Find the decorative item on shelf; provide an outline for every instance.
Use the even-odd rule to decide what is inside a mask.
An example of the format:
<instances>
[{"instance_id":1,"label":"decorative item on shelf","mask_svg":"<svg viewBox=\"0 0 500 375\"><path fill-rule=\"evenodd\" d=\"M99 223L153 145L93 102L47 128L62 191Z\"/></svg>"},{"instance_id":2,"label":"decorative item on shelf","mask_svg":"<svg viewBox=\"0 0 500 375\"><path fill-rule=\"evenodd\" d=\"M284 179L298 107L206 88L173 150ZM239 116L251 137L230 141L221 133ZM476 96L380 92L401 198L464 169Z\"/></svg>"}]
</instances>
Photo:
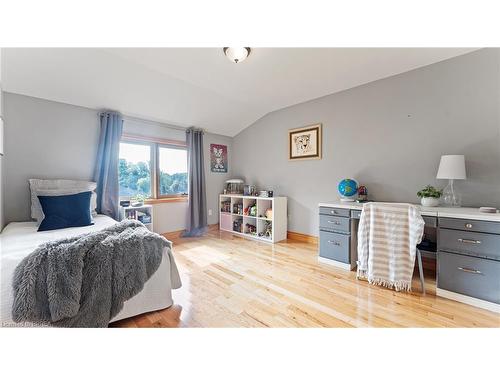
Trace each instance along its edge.
<instances>
[{"instance_id":1,"label":"decorative item on shelf","mask_svg":"<svg viewBox=\"0 0 500 375\"><path fill-rule=\"evenodd\" d=\"M232 212L231 211L230 206L231 206L231 202L229 201L225 201L221 202L221 212L228 213Z\"/></svg>"},{"instance_id":2,"label":"decorative item on shelf","mask_svg":"<svg viewBox=\"0 0 500 375\"><path fill-rule=\"evenodd\" d=\"M257 233L257 231L256 226L248 223L246 225L246 232L247 234L256 235Z\"/></svg>"},{"instance_id":3,"label":"decorative item on shelf","mask_svg":"<svg viewBox=\"0 0 500 375\"><path fill-rule=\"evenodd\" d=\"M448 179L449 181L447 186L442 190L442 199L445 206L460 207L461 205L461 196L454 186L454 180L461 179L466 179L466 174L465 159L464 155L443 155L441 158L436 178L439 179Z\"/></svg>"},{"instance_id":4,"label":"decorative item on shelf","mask_svg":"<svg viewBox=\"0 0 500 375\"><path fill-rule=\"evenodd\" d=\"M268 191L264 190L260 190L262 191L259 191L259 195L257 196L267 198L268 196Z\"/></svg>"},{"instance_id":5,"label":"decorative item on shelf","mask_svg":"<svg viewBox=\"0 0 500 375\"><path fill-rule=\"evenodd\" d=\"M355 200L354 198L357 193L358 189L358 185L356 181L353 179L348 179L348 178L340 181L338 185L338 191L341 197L341 201L350 202L354 202Z\"/></svg>"},{"instance_id":6,"label":"decorative item on shelf","mask_svg":"<svg viewBox=\"0 0 500 375\"><path fill-rule=\"evenodd\" d=\"M442 191L430 185L426 186L421 190L417 192L417 196L422 199L421 200L421 205L425 207L435 207L439 205L439 199L442 195Z\"/></svg>"},{"instance_id":7,"label":"decorative item on shelf","mask_svg":"<svg viewBox=\"0 0 500 375\"><path fill-rule=\"evenodd\" d=\"M243 204L242 203L238 203L233 206L233 214L235 214L242 215L244 212L243 208Z\"/></svg>"},{"instance_id":8,"label":"decorative item on shelf","mask_svg":"<svg viewBox=\"0 0 500 375\"><path fill-rule=\"evenodd\" d=\"M265 217L268 219L272 219L272 208L267 208L269 209L266 209L265 213Z\"/></svg>"},{"instance_id":9,"label":"decorative item on shelf","mask_svg":"<svg viewBox=\"0 0 500 375\"><path fill-rule=\"evenodd\" d=\"M362 185L360 185L357 190L358 196L356 200L359 203L367 202L368 198L368 195L366 186Z\"/></svg>"},{"instance_id":10,"label":"decorative item on shelf","mask_svg":"<svg viewBox=\"0 0 500 375\"><path fill-rule=\"evenodd\" d=\"M151 216L144 213L138 212L137 215L137 220L144 224L150 224L151 222Z\"/></svg>"},{"instance_id":11,"label":"decorative item on shelf","mask_svg":"<svg viewBox=\"0 0 500 375\"><path fill-rule=\"evenodd\" d=\"M211 172L220 173L227 173L228 167L227 145L214 144L210 144L210 156Z\"/></svg>"},{"instance_id":12,"label":"decorative item on shelf","mask_svg":"<svg viewBox=\"0 0 500 375\"><path fill-rule=\"evenodd\" d=\"M242 219L237 219L233 221L233 230L237 232L241 233L242 231L243 222Z\"/></svg>"},{"instance_id":13,"label":"decorative item on shelf","mask_svg":"<svg viewBox=\"0 0 500 375\"><path fill-rule=\"evenodd\" d=\"M257 204L254 203L252 204L246 208L245 209L244 215L251 216L257 216Z\"/></svg>"},{"instance_id":14,"label":"decorative item on shelf","mask_svg":"<svg viewBox=\"0 0 500 375\"><path fill-rule=\"evenodd\" d=\"M129 207L131 202L129 201L131 200L124 200L120 201L120 206L123 207Z\"/></svg>"},{"instance_id":15,"label":"decorative item on shelf","mask_svg":"<svg viewBox=\"0 0 500 375\"><path fill-rule=\"evenodd\" d=\"M321 159L321 149L322 143L321 124L316 124L305 127L289 130L288 135L289 156L289 160L319 159Z\"/></svg>"},{"instance_id":16,"label":"decorative item on shelf","mask_svg":"<svg viewBox=\"0 0 500 375\"><path fill-rule=\"evenodd\" d=\"M230 179L225 182L226 186L225 190L228 192L225 194L230 194L239 195L243 194L243 190L244 180L240 179Z\"/></svg>"},{"instance_id":17,"label":"decorative item on shelf","mask_svg":"<svg viewBox=\"0 0 500 375\"><path fill-rule=\"evenodd\" d=\"M144 205L144 201L146 198L145 196L141 194L138 194L132 198L131 206L134 207L140 207Z\"/></svg>"},{"instance_id":18,"label":"decorative item on shelf","mask_svg":"<svg viewBox=\"0 0 500 375\"><path fill-rule=\"evenodd\" d=\"M244 185L244 195L247 196L255 196L256 190L256 186L254 185Z\"/></svg>"},{"instance_id":19,"label":"decorative item on shelf","mask_svg":"<svg viewBox=\"0 0 500 375\"><path fill-rule=\"evenodd\" d=\"M497 213L497 209L493 207L480 207L479 210L480 212L487 213Z\"/></svg>"},{"instance_id":20,"label":"decorative item on shelf","mask_svg":"<svg viewBox=\"0 0 500 375\"><path fill-rule=\"evenodd\" d=\"M266 222L262 231L259 234L258 233L259 237L264 237L270 239L272 238L272 223L270 222Z\"/></svg>"}]
</instances>

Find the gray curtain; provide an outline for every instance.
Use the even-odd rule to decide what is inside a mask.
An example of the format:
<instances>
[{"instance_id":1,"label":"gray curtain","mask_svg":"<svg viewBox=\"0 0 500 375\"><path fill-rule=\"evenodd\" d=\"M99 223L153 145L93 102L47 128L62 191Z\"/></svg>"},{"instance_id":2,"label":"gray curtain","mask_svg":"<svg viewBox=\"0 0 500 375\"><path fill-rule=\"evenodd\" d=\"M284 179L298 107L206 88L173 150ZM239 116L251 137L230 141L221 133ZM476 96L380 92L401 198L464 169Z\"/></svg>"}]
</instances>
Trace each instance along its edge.
<instances>
[{"instance_id":1,"label":"gray curtain","mask_svg":"<svg viewBox=\"0 0 500 375\"><path fill-rule=\"evenodd\" d=\"M184 237L201 236L206 233L207 227L207 213L206 194L203 147L203 131L191 128L186 131L186 139L188 154L188 190L189 196L187 229L183 234Z\"/></svg>"},{"instance_id":2,"label":"gray curtain","mask_svg":"<svg viewBox=\"0 0 500 375\"><path fill-rule=\"evenodd\" d=\"M97 183L97 212L119 220L119 181L118 174L119 152L119 146L123 128L123 120L121 114L114 112L104 112L99 114L100 118L100 135L94 179Z\"/></svg>"}]
</instances>

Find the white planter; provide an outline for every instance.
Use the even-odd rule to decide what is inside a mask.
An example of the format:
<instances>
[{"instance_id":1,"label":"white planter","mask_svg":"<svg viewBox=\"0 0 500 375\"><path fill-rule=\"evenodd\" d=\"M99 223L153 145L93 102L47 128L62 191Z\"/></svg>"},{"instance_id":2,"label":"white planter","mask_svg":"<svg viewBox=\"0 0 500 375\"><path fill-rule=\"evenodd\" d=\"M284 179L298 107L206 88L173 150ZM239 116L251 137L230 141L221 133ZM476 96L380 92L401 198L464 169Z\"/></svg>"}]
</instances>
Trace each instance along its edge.
<instances>
[{"instance_id":1,"label":"white planter","mask_svg":"<svg viewBox=\"0 0 500 375\"><path fill-rule=\"evenodd\" d=\"M425 207L435 207L439 205L439 200L438 198L430 197L424 197L422 198L421 199L421 205Z\"/></svg>"}]
</instances>

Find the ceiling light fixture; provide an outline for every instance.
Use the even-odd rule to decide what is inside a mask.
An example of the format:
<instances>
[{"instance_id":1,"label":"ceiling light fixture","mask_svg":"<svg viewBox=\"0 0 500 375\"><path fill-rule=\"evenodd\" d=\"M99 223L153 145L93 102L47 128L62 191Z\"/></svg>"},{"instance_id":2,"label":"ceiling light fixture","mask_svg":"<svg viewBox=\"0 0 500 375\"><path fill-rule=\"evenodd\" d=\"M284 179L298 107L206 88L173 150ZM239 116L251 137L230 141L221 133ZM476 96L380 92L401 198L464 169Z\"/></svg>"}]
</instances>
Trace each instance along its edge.
<instances>
[{"instance_id":1,"label":"ceiling light fixture","mask_svg":"<svg viewBox=\"0 0 500 375\"><path fill-rule=\"evenodd\" d=\"M249 55L251 51L250 47L224 47L223 50L224 53L228 59L235 63L238 63L244 61Z\"/></svg>"}]
</instances>

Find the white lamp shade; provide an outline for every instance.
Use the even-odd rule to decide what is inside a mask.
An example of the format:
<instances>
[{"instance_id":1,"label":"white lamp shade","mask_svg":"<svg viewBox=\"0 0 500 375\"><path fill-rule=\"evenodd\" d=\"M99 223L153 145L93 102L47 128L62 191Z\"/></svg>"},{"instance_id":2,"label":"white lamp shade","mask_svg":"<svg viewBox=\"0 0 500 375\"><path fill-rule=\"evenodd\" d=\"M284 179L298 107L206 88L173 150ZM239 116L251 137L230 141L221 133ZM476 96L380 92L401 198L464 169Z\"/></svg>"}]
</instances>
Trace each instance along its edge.
<instances>
[{"instance_id":1,"label":"white lamp shade","mask_svg":"<svg viewBox=\"0 0 500 375\"><path fill-rule=\"evenodd\" d=\"M464 155L442 155L441 158L436 178L439 179L466 179L465 159Z\"/></svg>"}]
</instances>

